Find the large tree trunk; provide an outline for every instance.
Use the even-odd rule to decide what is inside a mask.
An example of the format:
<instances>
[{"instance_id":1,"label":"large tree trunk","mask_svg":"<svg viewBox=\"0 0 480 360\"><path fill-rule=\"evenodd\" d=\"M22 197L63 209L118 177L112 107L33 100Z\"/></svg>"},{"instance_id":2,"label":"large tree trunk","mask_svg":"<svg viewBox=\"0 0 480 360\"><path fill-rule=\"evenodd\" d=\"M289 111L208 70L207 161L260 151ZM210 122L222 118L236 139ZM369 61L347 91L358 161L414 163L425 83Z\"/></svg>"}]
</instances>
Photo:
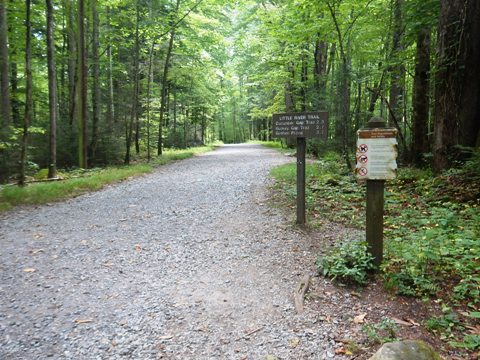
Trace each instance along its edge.
<instances>
[{"instance_id":1,"label":"large tree trunk","mask_svg":"<svg viewBox=\"0 0 480 360\"><path fill-rule=\"evenodd\" d=\"M151 160L150 136L151 120L151 110L150 112L151 104L151 88L154 79L153 74L153 62L155 42L153 39L150 49L149 54L149 58L147 80L147 101L146 105L147 129L147 161Z\"/></svg>"},{"instance_id":2,"label":"large tree trunk","mask_svg":"<svg viewBox=\"0 0 480 360\"><path fill-rule=\"evenodd\" d=\"M33 118L33 87L31 63L31 0L26 0L26 16L25 20L26 32L25 61L26 94L26 98L24 119L23 128L21 148L20 166L19 185L25 185L27 152L28 142L28 130Z\"/></svg>"},{"instance_id":3,"label":"large tree trunk","mask_svg":"<svg viewBox=\"0 0 480 360\"><path fill-rule=\"evenodd\" d=\"M58 108L57 87L56 78L55 55L55 47L53 30L54 28L54 18L52 0L46 0L47 16L47 51L48 73L49 104L50 125L49 142L49 154L48 177L51 178L56 178L56 132Z\"/></svg>"},{"instance_id":4,"label":"large tree trunk","mask_svg":"<svg viewBox=\"0 0 480 360\"><path fill-rule=\"evenodd\" d=\"M87 70L86 59L85 36L85 11L84 0L78 0L78 77L78 105L79 107L77 112L78 116L79 136L78 150L79 160L79 168L88 168L87 155L87 123L88 115L87 92Z\"/></svg>"},{"instance_id":5,"label":"large tree trunk","mask_svg":"<svg viewBox=\"0 0 480 360\"><path fill-rule=\"evenodd\" d=\"M404 35L403 12L404 0L395 0L393 6L393 22L392 45L392 53L391 60L393 64L390 69L390 76L389 117L389 122L390 126L395 126L400 133L401 131L400 124L403 117L403 109L405 90L405 67L400 57L404 49L403 39ZM404 144L403 148L405 152L407 151L406 144Z\"/></svg>"},{"instance_id":6,"label":"large tree trunk","mask_svg":"<svg viewBox=\"0 0 480 360\"><path fill-rule=\"evenodd\" d=\"M77 41L78 40L75 33L75 29L77 26L75 18L74 4L69 0L65 0L65 10L67 13L67 25L68 33L67 37L68 41L68 89L69 99L68 103L69 107L69 123L72 128L74 124L77 101L76 91L77 85L78 71L77 62L78 58Z\"/></svg>"},{"instance_id":7,"label":"large tree trunk","mask_svg":"<svg viewBox=\"0 0 480 360\"><path fill-rule=\"evenodd\" d=\"M314 105L316 111L325 110L326 106L326 78L325 78L327 71L327 62L328 44L320 39L320 35L318 35L315 45L314 58L314 78L315 98Z\"/></svg>"},{"instance_id":8,"label":"large tree trunk","mask_svg":"<svg viewBox=\"0 0 480 360\"><path fill-rule=\"evenodd\" d=\"M172 28L170 35L164 67L162 78L161 93L160 110L159 129L158 140L157 155L162 155L163 147L163 131L164 115L166 111L167 96L168 82L168 74L175 35L175 30L176 29ZM179 5L179 0L177 0L177 12Z\"/></svg>"},{"instance_id":9,"label":"large tree trunk","mask_svg":"<svg viewBox=\"0 0 480 360\"><path fill-rule=\"evenodd\" d=\"M303 111L307 111L308 103L308 83L307 85L308 79L308 60L306 55L306 51L302 53L301 60L301 85L300 89L301 101L301 110Z\"/></svg>"},{"instance_id":10,"label":"large tree trunk","mask_svg":"<svg viewBox=\"0 0 480 360\"><path fill-rule=\"evenodd\" d=\"M412 160L417 166L421 166L423 162L423 156L428 150L428 131L429 109L429 84L430 62L430 49L431 31L430 27L424 27L419 30L417 36L415 72L413 90L413 114L412 118L413 126L413 133L411 155L412 153Z\"/></svg>"},{"instance_id":11,"label":"large tree trunk","mask_svg":"<svg viewBox=\"0 0 480 360\"><path fill-rule=\"evenodd\" d=\"M438 173L450 167L452 161L461 154L455 149L455 145L475 147L479 145L480 137L480 84L480 73L477 68L480 61L480 46L478 40L480 36L480 3L476 0L442 0L438 33L438 60L435 93L435 120L433 150L433 162L434 170Z\"/></svg>"},{"instance_id":12,"label":"large tree trunk","mask_svg":"<svg viewBox=\"0 0 480 360\"><path fill-rule=\"evenodd\" d=\"M9 72L8 45L8 31L5 0L0 0L0 90L1 94L0 99L0 128L3 134L3 129L11 123L11 110L10 95Z\"/></svg>"},{"instance_id":13,"label":"large tree trunk","mask_svg":"<svg viewBox=\"0 0 480 360\"><path fill-rule=\"evenodd\" d=\"M127 166L130 162L131 144L132 142L133 128L135 124L138 117L137 113L138 109L139 78L139 47L140 49L139 40L139 4L137 0L136 5L136 14L135 37L135 43L134 62L132 70L133 74L133 96L131 109L130 120L126 125L126 150L124 162Z\"/></svg>"},{"instance_id":14,"label":"large tree trunk","mask_svg":"<svg viewBox=\"0 0 480 360\"><path fill-rule=\"evenodd\" d=\"M90 0L92 19L92 78L93 82L92 101L92 134L90 146L91 157L92 161L95 161L98 138L98 129L100 120L101 94L99 80L100 82L99 45L99 18L97 8L97 0Z\"/></svg>"}]
</instances>

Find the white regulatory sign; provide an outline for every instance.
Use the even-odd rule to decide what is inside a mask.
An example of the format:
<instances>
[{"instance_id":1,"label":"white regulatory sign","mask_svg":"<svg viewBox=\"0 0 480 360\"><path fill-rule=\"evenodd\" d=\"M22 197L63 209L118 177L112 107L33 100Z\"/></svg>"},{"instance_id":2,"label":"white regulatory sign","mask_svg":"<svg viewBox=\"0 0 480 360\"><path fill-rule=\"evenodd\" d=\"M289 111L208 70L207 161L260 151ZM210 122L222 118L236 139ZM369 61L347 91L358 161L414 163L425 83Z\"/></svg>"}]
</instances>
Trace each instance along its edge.
<instances>
[{"instance_id":1,"label":"white regulatory sign","mask_svg":"<svg viewBox=\"0 0 480 360\"><path fill-rule=\"evenodd\" d=\"M390 180L396 178L397 162L396 164L397 152L397 139L396 141L397 130L389 128L375 128L373 129L362 129L357 132L358 137L357 141L356 158L357 158L356 171L357 178L368 180Z\"/></svg>"}]
</instances>

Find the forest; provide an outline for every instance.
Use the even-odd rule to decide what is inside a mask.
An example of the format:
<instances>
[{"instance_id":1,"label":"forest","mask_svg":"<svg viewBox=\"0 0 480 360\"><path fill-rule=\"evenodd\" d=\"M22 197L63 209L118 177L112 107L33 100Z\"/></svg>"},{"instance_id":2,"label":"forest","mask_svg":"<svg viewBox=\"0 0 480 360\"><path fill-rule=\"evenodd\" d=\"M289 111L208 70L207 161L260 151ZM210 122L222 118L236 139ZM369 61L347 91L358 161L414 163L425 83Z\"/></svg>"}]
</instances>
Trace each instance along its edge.
<instances>
[{"instance_id":1,"label":"forest","mask_svg":"<svg viewBox=\"0 0 480 360\"><path fill-rule=\"evenodd\" d=\"M475 0L248 0L240 1L218 0L0 0L0 52L1 94L0 181L23 181L40 169L48 169L48 177L55 178L57 169L86 168L118 164L161 156L165 148L185 148L218 140L229 144L255 139L271 140L271 114L283 112L329 110L329 140L322 143L310 142L310 150L315 154L325 147L341 152L347 161L354 154L355 132L373 116L383 116L399 133L400 162L403 166L432 167L437 174L474 155L480 143L479 98L480 73L474 67L479 63L480 5Z\"/></svg>"}]
</instances>

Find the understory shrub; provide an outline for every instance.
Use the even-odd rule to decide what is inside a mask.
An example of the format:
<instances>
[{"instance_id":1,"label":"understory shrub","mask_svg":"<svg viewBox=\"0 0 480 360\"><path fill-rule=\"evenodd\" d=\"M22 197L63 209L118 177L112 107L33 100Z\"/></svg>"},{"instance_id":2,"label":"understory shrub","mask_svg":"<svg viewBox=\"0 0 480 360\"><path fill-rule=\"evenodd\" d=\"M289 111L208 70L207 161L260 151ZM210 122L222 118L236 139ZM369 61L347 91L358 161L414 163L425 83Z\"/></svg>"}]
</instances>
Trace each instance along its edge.
<instances>
[{"instance_id":1,"label":"understory shrub","mask_svg":"<svg viewBox=\"0 0 480 360\"><path fill-rule=\"evenodd\" d=\"M367 250L367 244L364 242L358 242L352 241L350 242L345 242L340 246L334 249L329 255L318 257L317 264L318 271L324 276L334 279L361 285L367 282L369 273L374 270L373 257Z\"/></svg>"}]
</instances>

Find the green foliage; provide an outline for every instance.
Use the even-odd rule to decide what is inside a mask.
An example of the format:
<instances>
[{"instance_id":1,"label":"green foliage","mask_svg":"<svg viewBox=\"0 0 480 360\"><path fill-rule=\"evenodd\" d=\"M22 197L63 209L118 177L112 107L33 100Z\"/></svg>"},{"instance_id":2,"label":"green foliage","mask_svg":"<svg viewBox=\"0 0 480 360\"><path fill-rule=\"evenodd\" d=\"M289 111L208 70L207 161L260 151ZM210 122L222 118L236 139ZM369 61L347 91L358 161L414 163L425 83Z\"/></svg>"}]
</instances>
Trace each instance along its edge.
<instances>
[{"instance_id":1,"label":"green foliage","mask_svg":"<svg viewBox=\"0 0 480 360\"><path fill-rule=\"evenodd\" d=\"M382 269L385 286L398 294L412 296L438 296L458 302L466 302L478 307L480 296L480 232L479 191L471 191L480 187L479 170L471 164L478 161L478 157L474 157L456 172L433 178L431 171L408 168L400 169L396 181L388 182L385 197L385 215L384 219L385 257ZM356 227L364 227L365 209L365 188L357 183L347 172L338 154L327 153L315 163L307 165L307 197L310 223L315 227L316 219L326 218ZM273 170L272 174L277 180L277 186L283 188L293 202L295 194L295 165L287 165ZM464 187L453 184L469 184Z\"/></svg>"},{"instance_id":2,"label":"green foliage","mask_svg":"<svg viewBox=\"0 0 480 360\"><path fill-rule=\"evenodd\" d=\"M366 324L362 326L362 332L366 335L368 343L372 345L385 343L390 342L398 341L396 333L400 330L394 320L384 317L379 323L371 324Z\"/></svg>"},{"instance_id":3,"label":"green foliage","mask_svg":"<svg viewBox=\"0 0 480 360\"><path fill-rule=\"evenodd\" d=\"M366 283L368 279L368 275L374 270L373 259L372 255L368 252L367 243L351 242L346 242L337 247L329 254L325 256L319 256L317 262L317 267L320 273L324 276L343 281L362 285Z\"/></svg>"},{"instance_id":4,"label":"green foliage","mask_svg":"<svg viewBox=\"0 0 480 360\"><path fill-rule=\"evenodd\" d=\"M426 324L426 328L430 331L439 335L443 338L448 338L452 336L452 334L456 327L460 326L461 322L459 320L457 315L453 312L452 312L450 308L445 308L442 316L437 317L433 317L427 320Z\"/></svg>"},{"instance_id":5,"label":"green foliage","mask_svg":"<svg viewBox=\"0 0 480 360\"><path fill-rule=\"evenodd\" d=\"M454 347L461 348L474 351L475 350L479 350L480 348L480 335L476 334L469 334L464 336L462 341L453 341L449 342L450 345Z\"/></svg>"}]
</instances>

